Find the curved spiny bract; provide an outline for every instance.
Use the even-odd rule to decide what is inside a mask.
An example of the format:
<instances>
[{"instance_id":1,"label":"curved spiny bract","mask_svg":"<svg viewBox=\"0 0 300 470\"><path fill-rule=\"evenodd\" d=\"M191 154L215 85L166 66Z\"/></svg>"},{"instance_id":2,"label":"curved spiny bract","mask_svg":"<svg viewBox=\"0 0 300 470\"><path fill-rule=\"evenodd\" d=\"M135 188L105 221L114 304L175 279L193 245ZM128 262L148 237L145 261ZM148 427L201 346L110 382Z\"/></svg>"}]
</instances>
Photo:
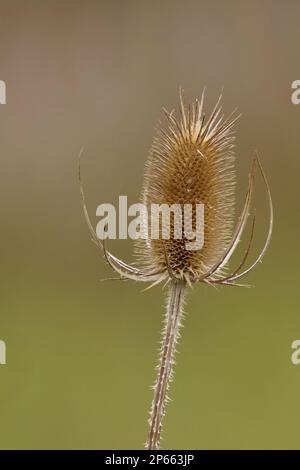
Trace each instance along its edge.
<instances>
[{"instance_id":1,"label":"curved spiny bract","mask_svg":"<svg viewBox=\"0 0 300 470\"><path fill-rule=\"evenodd\" d=\"M140 259L148 269L157 271L166 270L178 279L185 279L188 283L196 281L207 273L218 261L223 254L231 239L234 217L234 193L235 185L234 156L234 140L233 127L238 116L224 120L221 112L220 97L206 124L203 109L203 93L201 103L197 101L186 110L180 93L180 121L176 119L172 113L165 112L168 125L166 129L159 129L153 143L146 167L142 193L142 201L148 209L144 226L148 226L148 238L137 242L136 250ZM170 207L174 204L192 204L192 212L190 220L186 219L192 229L196 231L196 204L204 204L204 243L202 248L197 250L186 250L186 243L191 242L184 236L185 226L183 221L183 239L175 239L174 217L171 213L170 238L165 240L161 230L158 239L151 239L151 204L166 204Z\"/></svg>"}]
</instances>

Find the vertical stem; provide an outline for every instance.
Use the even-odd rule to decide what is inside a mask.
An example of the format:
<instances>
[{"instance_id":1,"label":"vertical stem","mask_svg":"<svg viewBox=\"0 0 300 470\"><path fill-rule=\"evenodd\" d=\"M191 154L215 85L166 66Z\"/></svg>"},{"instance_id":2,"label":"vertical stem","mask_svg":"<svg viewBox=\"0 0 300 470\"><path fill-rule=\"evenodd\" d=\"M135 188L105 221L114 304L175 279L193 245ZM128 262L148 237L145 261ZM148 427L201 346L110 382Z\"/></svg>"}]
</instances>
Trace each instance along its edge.
<instances>
[{"instance_id":1,"label":"vertical stem","mask_svg":"<svg viewBox=\"0 0 300 470\"><path fill-rule=\"evenodd\" d=\"M163 332L163 338L158 369L158 374L154 389L154 396L151 407L149 423L150 427L146 447L149 450L155 450L159 449L163 418L165 413L165 409L167 400L167 393L169 388L169 384L172 376L172 367L174 363L174 358L176 350L176 345L179 335L179 331L183 314L182 309L184 301L185 287L185 282L180 280L172 279L170 287L165 319L165 324Z\"/></svg>"}]
</instances>

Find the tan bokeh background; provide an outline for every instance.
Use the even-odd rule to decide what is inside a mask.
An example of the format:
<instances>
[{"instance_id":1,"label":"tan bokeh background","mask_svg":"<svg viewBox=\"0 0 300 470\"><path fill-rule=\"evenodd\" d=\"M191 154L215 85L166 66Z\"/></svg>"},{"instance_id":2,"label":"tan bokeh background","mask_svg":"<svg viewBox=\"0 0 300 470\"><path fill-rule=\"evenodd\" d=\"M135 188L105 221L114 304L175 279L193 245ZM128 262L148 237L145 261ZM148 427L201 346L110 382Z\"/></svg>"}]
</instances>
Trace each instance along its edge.
<instances>
[{"instance_id":1,"label":"tan bokeh background","mask_svg":"<svg viewBox=\"0 0 300 470\"><path fill-rule=\"evenodd\" d=\"M77 154L84 145L83 174L91 214L100 202L116 202L119 194L128 194L131 203L138 200L145 160L162 107L176 108L180 83L190 100L200 95L204 85L208 87L206 106L210 109L224 85L224 107L228 113L237 105L243 116L238 125L237 169L238 175L238 205L240 209L254 148L258 149L271 184L275 210L274 239L263 263L249 278L255 289L216 289L199 286L190 294L185 322L165 426L164 449L300 448L298 433L299 425L300 368L291 364L291 342L300 337L299 289L298 285L299 241L300 107L291 104L291 83L299 77L299 1L121 1L1 1L0 79L7 81L7 104L0 106L1 192L1 229L0 336L7 344L7 366L0 366L0 448L85 448L141 448L146 438L148 414L165 296L159 287L142 294L140 284L112 282L100 283L99 279L112 275L91 240L82 215L77 176ZM267 230L267 204L261 181L258 177L255 203L258 213L257 250ZM132 260L132 241L110 242L111 249L128 261Z\"/></svg>"}]
</instances>

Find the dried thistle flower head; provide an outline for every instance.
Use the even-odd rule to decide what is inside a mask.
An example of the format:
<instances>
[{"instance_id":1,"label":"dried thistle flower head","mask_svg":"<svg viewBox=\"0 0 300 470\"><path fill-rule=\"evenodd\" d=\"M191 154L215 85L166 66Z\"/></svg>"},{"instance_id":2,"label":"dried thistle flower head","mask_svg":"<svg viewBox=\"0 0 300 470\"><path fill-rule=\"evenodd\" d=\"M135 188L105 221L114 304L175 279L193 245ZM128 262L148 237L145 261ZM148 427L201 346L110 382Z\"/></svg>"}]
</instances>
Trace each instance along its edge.
<instances>
[{"instance_id":1,"label":"dried thistle flower head","mask_svg":"<svg viewBox=\"0 0 300 470\"><path fill-rule=\"evenodd\" d=\"M105 244L98 239L87 212L83 190L80 182L85 217L95 243L102 249L108 263L121 277L138 281L157 283L174 279L180 279L188 283L199 282L214 284L239 285L235 282L246 275L262 260L270 241L273 224L273 209L269 185L257 155L253 160L244 206L236 226L233 231L235 174L234 169L234 140L233 127L239 116L234 117L234 111L226 120L221 115L221 95L206 123L203 105L204 95L186 110L180 92L180 120L164 109L168 124L167 131L161 128L154 142L147 162L142 193L142 202L147 206L154 204L191 204L193 208L191 226L195 228L195 204L204 203L204 246L199 250L186 250L186 238L176 239L171 223L170 240L164 240L161 235L156 241L149 237L145 240L138 240L136 250L142 263L142 268L133 267L118 259L107 250ZM253 189L254 169L258 166L267 190L270 212L269 230L265 243L256 260L247 268L241 272L249 254L254 231L255 219L254 213L249 244L239 265L232 273L222 277L223 272L242 237L250 211L250 206ZM145 217L149 219L149 210ZM150 224L148 219L145 226Z\"/></svg>"},{"instance_id":2,"label":"dried thistle flower head","mask_svg":"<svg viewBox=\"0 0 300 470\"><path fill-rule=\"evenodd\" d=\"M233 117L234 113L225 120L221 113L221 96L206 123L203 109L204 91L200 103L197 99L186 111L184 107L182 91L180 97L180 121L173 114L165 111L168 126L166 130L160 128L154 141L146 167L142 196L142 202L148 209L147 214L149 219L147 225L151 227L150 212L151 204L167 204L168 206L190 204L192 209L190 216L191 220L185 220L196 232L196 204L204 204L204 246L198 250L187 250L185 245L188 241L184 236L180 239L175 239L174 226L174 214L171 223L170 239L164 240L161 233L158 241L150 238L138 242L138 251L149 270L171 272L175 278L193 282L210 270L222 255L230 240L234 219L234 192L235 184L234 161L234 143L233 126L239 116ZM183 219L183 233L185 228Z\"/></svg>"},{"instance_id":3,"label":"dried thistle flower head","mask_svg":"<svg viewBox=\"0 0 300 470\"><path fill-rule=\"evenodd\" d=\"M233 128L238 116L234 117L234 112L226 120L221 114L221 96L206 122L203 106L204 96L186 109L180 91L180 119L165 110L167 129L160 128L154 141L147 164L142 192L142 201L147 208L154 204L181 205L190 204L192 208L189 220L183 219L183 225L189 222L189 226L194 230L196 223L196 207L199 203L204 205L204 243L200 250L186 250L186 237L177 240L174 218L171 218L170 236L167 240L160 234L156 240L149 237L149 209L145 214L143 231L147 230L148 236L145 240L138 240L136 249L142 264L141 268L130 266L107 251L104 243L98 239L88 214L81 182L79 165L79 178L85 216L94 242L101 248L109 265L120 275L120 279L129 279L151 283L150 287L161 282L170 283L157 379L154 385L154 396L150 412L148 441L146 445L147 449L159 449L168 390L172 375L175 351L182 319L186 286L198 282L239 286L236 281L245 276L262 260L270 241L273 224L273 209L269 185L257 155L253 160L244 206L235 228L233 228L235 175L234 168L234 141ZM239 264L231 273L225 275L224 271L242 236L250 213L250 206L253 187L254 171L257 166L260 170L266 189L269 203L270 215L268 232L264 246L254 262L247 268L242 269L248 257L254 232L255 213L253 217L250 239Z\"/></svg>"}]
</instances>

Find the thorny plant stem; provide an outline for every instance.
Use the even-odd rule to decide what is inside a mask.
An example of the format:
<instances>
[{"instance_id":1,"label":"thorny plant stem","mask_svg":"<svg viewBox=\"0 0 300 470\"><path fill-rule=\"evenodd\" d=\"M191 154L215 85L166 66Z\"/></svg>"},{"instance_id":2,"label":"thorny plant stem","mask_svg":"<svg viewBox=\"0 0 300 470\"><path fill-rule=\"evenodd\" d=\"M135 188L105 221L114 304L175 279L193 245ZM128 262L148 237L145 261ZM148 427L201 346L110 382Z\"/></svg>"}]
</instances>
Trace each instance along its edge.
<instances>
[{"instance_id":1,"label":"thorny plant stem","mask_svg":"<svg viewBox=\"0 0 300 470\"><path fill-rule=\"evenodd\" d=\"M154 389L154 396L151 407L149 423L150 427L146 446L147 450L155 450L159 449L163 417L164 417L166 404L168 399L167 394L172 376L172 367L174 363L174 358L176 350L176 346L179 336L179 331L183 314L183 305L186 286L184 281L172 279L171 283L167 305L165 323L163 333L163 337L158 368L158 374Z\"/></svg>"}]
</instances>

